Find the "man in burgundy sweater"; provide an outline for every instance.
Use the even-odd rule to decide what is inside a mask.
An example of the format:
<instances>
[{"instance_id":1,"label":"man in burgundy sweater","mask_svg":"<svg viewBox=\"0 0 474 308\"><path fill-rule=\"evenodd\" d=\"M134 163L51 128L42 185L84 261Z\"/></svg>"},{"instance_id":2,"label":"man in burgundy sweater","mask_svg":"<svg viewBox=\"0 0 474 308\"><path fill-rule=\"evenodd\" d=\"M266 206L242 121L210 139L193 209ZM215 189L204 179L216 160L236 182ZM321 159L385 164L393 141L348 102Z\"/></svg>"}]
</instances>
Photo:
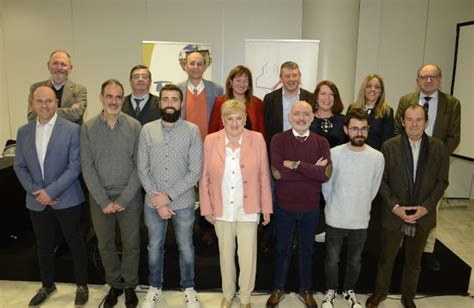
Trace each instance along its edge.
<instances>
[{"instance_id":1,"label":"man in burgundy sweater","mask_svg":"<svg viewBox=\"0 0 474 308\"><path fill-rule=\"evenodd\" d=\"M327 140L309 131L309 127L313 119L312 107L308 102L298 101L291 106L289 118L292 128L274 136L270 144L272 172L275 182L275 197L274 218L276 233L276 255L274 275L274 290L267 301L267 307L276 307L285 295L284 291L290 262L293 233L296 226L298 227L299 241L298 262L300 286L299 299L308 307L318 307L311 293L312 281L312 265L313 243L319 215L319 203L321 184L329 179L333 170L330 158L330 149Z\"/></svg>"}]
</instances>

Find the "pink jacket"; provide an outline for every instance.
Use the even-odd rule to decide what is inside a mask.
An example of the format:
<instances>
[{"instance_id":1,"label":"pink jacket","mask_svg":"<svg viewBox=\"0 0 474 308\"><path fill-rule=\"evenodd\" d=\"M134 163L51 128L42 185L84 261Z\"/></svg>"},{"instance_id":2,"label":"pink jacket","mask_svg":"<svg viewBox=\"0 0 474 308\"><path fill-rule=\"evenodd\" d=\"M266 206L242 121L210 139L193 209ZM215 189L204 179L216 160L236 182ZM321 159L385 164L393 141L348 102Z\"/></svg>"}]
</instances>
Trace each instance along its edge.
<instances>
[{"instance_id":1,"label":"pink jacket","mask_svg":"<svg viewBox=\"0 0 474 308\"><path fill-rule=\"evenodd\" d=\"M245 213L272 213L272 197L270 179L269 166L265 142L263 137L260 133L244 129L242 136L242 140L240 158L241 171L244 188L244 209ZM200 209L202 216L213 214L217 217L222 216L222 194L221 189L225 165L225 129L220 130L220 131L207 135L204 142L204 163L203 170L199 185Z\"/></svg>"}]
</instances>

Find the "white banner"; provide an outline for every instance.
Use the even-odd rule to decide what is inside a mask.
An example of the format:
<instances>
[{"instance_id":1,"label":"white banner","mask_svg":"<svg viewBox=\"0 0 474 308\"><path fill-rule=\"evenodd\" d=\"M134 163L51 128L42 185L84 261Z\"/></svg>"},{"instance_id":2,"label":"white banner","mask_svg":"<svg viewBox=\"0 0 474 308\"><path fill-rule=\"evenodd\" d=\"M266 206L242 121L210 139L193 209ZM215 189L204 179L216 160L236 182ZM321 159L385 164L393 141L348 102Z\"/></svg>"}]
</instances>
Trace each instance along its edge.
<instances>
[{"instance_id":1,"label":"white banner","mask_svg":"<svg viewBox=\"0 0 474 308\"><path fill-rule=\"evenodd\" d=\"M211 49L213 45L204 43L169 42L159 41L142 41L142 63L148 66L152 74L152 84L150 92L157 95L162 86L169 83L177 84L187 79L187 75L181 66L180 61L180 54L183 50L187 50L195 45L199 46L199 50L208 50L212 57ZM212 80L212 68L208 67L203 76L206 80Z\"/></svg>"},{"instance_id":2,"label":"white banner","mask_svg":"<svg viewBox=\"0 0 474 308\"><path fill-rule=\"evenodd\" d=\"M279 72L281 64L286 61L291 61L295 62L299 65L302 77L301 78L301 87L313 93L316 85L317 75L319 44L320 40L263 40L247 39L245 42L245 64L252 72L253 76L254 90L253 94L262 99L266 94L275 90L282 86L279 79Z\"/></svg>"}]
</instances>

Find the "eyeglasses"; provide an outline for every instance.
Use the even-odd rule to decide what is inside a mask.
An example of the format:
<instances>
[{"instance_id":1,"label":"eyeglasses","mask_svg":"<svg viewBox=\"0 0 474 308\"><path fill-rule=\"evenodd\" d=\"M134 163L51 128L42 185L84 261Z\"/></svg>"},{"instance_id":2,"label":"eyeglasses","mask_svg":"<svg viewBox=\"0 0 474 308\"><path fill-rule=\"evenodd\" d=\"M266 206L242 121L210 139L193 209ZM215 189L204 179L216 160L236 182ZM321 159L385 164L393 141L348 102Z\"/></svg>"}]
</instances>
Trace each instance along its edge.
<instances>
[{"instance_id":1,"label":"eyeglasses","mask_svg":"<svg viewBox=\"0 0 474 308\"><path fill-rule=\"evenodd\" d=\"M440 77L440 75L421 75L417 77L419 78L423 81L425 81L429 79L434 80L438 80Z\"/></svg>"},{"instance_id":2,"label":"eyeglasses","mask_svg":"<svg viewBox=\"0 0 474 308\"><path fill-rule=\"evenodd\" d=\"M367 126L363 127L360 127L362 128L356 127L351 127L350 126L349 131L354 134L359 133L364 133L364 134L368 133L369 127Z\"/></svg>"}]
</instances>

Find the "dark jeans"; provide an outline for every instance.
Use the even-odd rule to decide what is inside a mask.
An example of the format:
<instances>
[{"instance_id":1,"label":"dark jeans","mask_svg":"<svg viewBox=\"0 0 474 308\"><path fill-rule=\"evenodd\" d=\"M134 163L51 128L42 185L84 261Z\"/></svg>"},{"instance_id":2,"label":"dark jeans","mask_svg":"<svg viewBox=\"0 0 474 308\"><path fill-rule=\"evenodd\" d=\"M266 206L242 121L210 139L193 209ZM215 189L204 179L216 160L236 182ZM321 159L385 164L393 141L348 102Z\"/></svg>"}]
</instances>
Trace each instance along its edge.
<instances>
[{"instance_id":1,"label":"dark jeans","mask_svg":"<svg viewBox=\"0 0 474 308\"><path fill-rule=\"evenodd\" d=\"M74 272L77 285L87 285L88 273L88 265L86 245L80 228L81 214L81 205L59 210L53 210L50 206L46 206L44 211L38 212L29 210L30 216L35 234L37 239L38 253L42 285L45 287L50 287L54 285L55 265L54 267L55 257L54 251L56 236L56 223L58 223L66 241L70 249L74 265Z\"/></svg>"},{"instance_id":2,"label":"dark jeans","mask_svg":"<svg viewBox=\"0 0 474 308\"><path fill-rule=\"evenodd\" d=\"M312 262L313 250L316 226L319 219L319 209L314 210L307 212L299 212L283 209L276 206L274 209L274 213L276 236L276 254L274 278L275 289L284 289L286 284L288 270L290 263L292 252L292 244L293 234L296 226L298 226L299 238L298 263L300 286L300 290L307 291L311 289L312 285Z\"/></svg>"},{"instance_id":3,"label":"dark jeans","mask_svg":"<svg viewBox=\"0 0 474 308\"><path fill-rule=\"evenodd\" d=\"M387 294L390 288L390 284L391 280L394 262L399 250L402 239L405 241L405 256L402 275L401 288L401 292L404 297L412 299L415 297L417 288L418 280L421 269L421 258L426 242L430 230L423 230L418 227L414 237L404 237L400 229L388 230L382 227L380 235L381 247L381 252L379 260L376 281L376 291L383 294Z\"/></svg>"},{"instance_id":4,"label":"dark jeans","mask_svg":"<svg viewBox=\"0 0 474 308\"><path fill-rule=\"evenodd\" d=\"M326 248L325 269L326 285L327 289L337 290L338 286L339 268L341 249L345 240L347 247L347 255L344 284L344 290L355 290L356 284L358 279L361 266L361 256L364 248L364 244L367 236L367 229L346 229L336 228L326 225Z\"/></svg>"}]
</instances>

